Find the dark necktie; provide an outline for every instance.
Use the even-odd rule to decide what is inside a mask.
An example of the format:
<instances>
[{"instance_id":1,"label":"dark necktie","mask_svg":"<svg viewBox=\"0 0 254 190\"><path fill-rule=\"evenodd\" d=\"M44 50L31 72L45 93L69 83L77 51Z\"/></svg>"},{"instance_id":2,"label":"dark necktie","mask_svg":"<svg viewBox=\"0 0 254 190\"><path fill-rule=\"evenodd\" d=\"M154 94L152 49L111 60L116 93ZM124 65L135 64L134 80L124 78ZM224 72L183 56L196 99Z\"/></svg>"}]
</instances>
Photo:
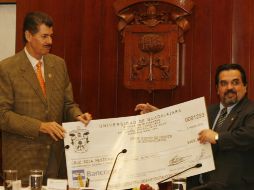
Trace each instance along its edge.
<instances>
[{"instance_id":1,"label":"dark necktie","mask_svg":"<svg viewBox=\"0 0 254 190\"><path fill-rule=\"evenodd\" d=\"M220 129L223 123L226 118L227 114L227 108L226 107L222 109L220 113L219 117L214 128L214 132L215 131L221 130Z\"/></svg>"}]
</instances>

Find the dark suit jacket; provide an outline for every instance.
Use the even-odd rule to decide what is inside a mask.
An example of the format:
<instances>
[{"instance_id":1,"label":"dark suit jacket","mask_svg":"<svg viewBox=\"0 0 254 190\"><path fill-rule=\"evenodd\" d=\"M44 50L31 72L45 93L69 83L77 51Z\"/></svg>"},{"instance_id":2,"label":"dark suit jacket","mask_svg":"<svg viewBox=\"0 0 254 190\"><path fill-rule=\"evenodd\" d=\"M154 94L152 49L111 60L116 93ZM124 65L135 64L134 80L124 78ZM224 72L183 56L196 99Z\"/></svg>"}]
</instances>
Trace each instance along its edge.
<instances>
[{"instance_id":1,"label":"dark suit jacket","mask_svg":"<svg viewBox=\"0 0 254 190\"><path fill-rule=\"evenodd\" d=\"M213 190L241 190L254 189L254 104L245 97L235 106L227 117L223 124L220 130L218 130L219 135L219 139L216 145L212 145L214 157L215 165L216 169L204 175L207 185ZM213 105L208 108L208 112L210 127L212 127L217 114L219 111L219 105Z\"/></svg>"},{"instance_id":2,"label":"dark suit jacket","mask_svg":"<svg viewBox=\"0 0 254 190\"><path fill-rule=\"evenodd\" d=\"M45 172L48 165L49 155L53 153L57 158L55 170L59 170L59 164L63 155L63 141L54 142L48 134L39 133L40 122L55 121L60 124L64 121L74 121L76 117L82 113L77 104L74 103L71 83L70 83L65 63L63 59L51 54L44 56L44 67L47 97L44 97L34 70L25 53L24 50L15 55L0 62L0 119L2 132L3 146L3 169L17 169L20 179L28 180L29 169L43 169Z\"/></svg>"}]
</instances>

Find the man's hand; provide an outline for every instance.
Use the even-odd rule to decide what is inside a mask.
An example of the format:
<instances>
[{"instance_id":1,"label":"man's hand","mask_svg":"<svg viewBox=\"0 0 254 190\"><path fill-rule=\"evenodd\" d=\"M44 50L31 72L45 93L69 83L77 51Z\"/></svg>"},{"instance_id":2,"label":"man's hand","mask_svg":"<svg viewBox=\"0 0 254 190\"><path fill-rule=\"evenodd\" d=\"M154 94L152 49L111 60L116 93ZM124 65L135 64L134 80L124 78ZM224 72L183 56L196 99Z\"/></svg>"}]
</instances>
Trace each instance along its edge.
<instances>
[{"instance_id":1,"label":"man's hand","mask_svg":"<svg viewBox=\"0 0 254 190\"><path fill-rule=\"evenodd\" d=\"M200 143L204 144L208 142L208 143L215 144L216 144L215 136L217 135L217 132L214 131L210 129L204 129L206 130L202 130L199 134L198 141L199 139Z\"/></svg>"},{"instance_id":2,"label":"man's hand","mask_svg":"<svg viewBox=\"0 0 254 190\"><path fill-rule=\"evenodd\" d=\"M55 141L58 141L59 139L63 139L64 137L65 130L64 129L62 126L55 122L42 122L40 126L40 127L39 131L43 133L49 134Z\"/></svg>"},{"instance_id":3,"label":"man's hand","mask_svg":"<svg viewBox=\"0 0 254 190\"><path fill-rule=\"evenodd\" d=\"M85 124L86 126L90 121L91 119L92 121L92 115L90 113L86 112L87 113L84 113L81 115L77 117L77 121L78 120Z\"/></svg>"},{"instance_id":4,"label":"man's hand","mask_svg":"<svg viewBox=\"0 0 254 190\"><path fill-rule=\"evenodd\" d=\"M135 111L140 111L140 114L143 114L158 110L158 108L154 106L152 106L152 105L148 103L144 104L140 103L142 104L137 104L135 108Z\"/></svg>"}]
</instances>

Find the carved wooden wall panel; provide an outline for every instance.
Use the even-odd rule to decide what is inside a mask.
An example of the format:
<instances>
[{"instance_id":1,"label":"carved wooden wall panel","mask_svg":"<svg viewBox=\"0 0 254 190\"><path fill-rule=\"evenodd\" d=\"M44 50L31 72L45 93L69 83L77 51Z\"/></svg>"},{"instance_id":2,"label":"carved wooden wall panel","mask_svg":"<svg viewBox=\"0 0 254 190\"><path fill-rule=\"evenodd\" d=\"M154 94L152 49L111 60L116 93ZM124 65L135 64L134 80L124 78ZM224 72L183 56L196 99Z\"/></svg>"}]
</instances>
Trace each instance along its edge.
<instances>
[{"instance_id":1,"label":"carved wooden wall panel","mask_svg":"<svg viewBox=\"0 0 254 190\"><path fill-rule=\"evenodd\" d=\"M178 48L177 44L178 32L177 27L172 25L163 25L158 28L156 27L152 28L145 26L132 26L126 27L125 32L125 67L124 78L125 86L131 89L146 89L150 90L159 89L170 89L176 87L178 84Z\"/></svg>"},{"instance_id":2,"label":"carved wooden wall panel","mask_svg":"<svg viewBox=\"0 0 254 190\"><path fill-rule=\"evenodd\" d=\"M171 89L176 87L179 82L179 68L182 60L178 58L185 52L179 50L185 50L180 47L184 41L184 33L191 27L185 16L190 14L194 3L190 0L179 1L165 0L143 0L127 1L117 0L114 4L116 14L119 18L118 29L121 32L124 49L124 85L130 89L145 89L149 91L157 89Z\"/></svg>"}]
</instances>

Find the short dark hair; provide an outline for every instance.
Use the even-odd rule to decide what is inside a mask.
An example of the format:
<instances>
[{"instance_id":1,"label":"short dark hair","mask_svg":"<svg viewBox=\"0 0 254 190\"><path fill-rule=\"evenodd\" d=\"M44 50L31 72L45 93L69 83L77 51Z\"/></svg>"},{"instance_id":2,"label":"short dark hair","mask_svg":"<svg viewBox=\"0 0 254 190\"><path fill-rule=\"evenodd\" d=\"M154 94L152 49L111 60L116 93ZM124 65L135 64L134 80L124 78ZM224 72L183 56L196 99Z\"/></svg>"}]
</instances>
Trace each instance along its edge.
<instances>
[{"instance_id":1,"label":"short dark hair","mask_svg":"<svg viewBox=\"0 0 254 190\"><path fill-rule=\"evenodd\" d=\"M218 86L219 82L219 74L223 71L234 70L238 70L241 74L242 81L245 87L247 84L246 74L242 66L238 64L232 63L234 64L225 64L218 66L216 70L215 81L216 86Z\"/></svg>"},{"instance_id":2,"label":"short dark hair","mask_svg":"<svg viewBox=\"0 0 254 190\"><path fill-rule=\"evenodd\" d=\"M36 11L38 12L29 12L25 17L23 25L23 39L26 44L27 41L25 37L25 31L28 31L32 34L34 34L38 32L38 26L42 24L44 24L49 27L52 27L53 25L53 19L48 15L46 13L40 12Z\"/></svg>"}]
</instances>

